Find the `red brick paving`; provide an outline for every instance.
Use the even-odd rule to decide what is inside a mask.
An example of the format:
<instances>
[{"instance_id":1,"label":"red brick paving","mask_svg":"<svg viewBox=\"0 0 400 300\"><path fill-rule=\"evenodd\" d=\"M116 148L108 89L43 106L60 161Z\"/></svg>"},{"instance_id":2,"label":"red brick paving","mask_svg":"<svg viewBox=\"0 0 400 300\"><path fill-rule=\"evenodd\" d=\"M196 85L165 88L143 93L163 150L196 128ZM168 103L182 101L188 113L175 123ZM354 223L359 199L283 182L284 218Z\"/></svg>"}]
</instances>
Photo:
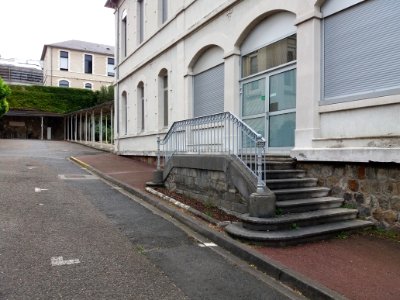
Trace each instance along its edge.
<instances>
[{"instance_id":1,"label":"red brick paving","mask_svg":"<svg viewBox=\"0 0 400 300\"><path fill-rule=\"evenodd\" d=\"M285 248L256 247L259 252L306 276L351 299L400 299L400 242L366 236L355 235L343 240L335 239ZM107 153L103 154L76 157L80 160L102 172L138 189L144 190L146 182L151 181L154 167L144 163L129 158Z\"/></svg>"}]
</instances>

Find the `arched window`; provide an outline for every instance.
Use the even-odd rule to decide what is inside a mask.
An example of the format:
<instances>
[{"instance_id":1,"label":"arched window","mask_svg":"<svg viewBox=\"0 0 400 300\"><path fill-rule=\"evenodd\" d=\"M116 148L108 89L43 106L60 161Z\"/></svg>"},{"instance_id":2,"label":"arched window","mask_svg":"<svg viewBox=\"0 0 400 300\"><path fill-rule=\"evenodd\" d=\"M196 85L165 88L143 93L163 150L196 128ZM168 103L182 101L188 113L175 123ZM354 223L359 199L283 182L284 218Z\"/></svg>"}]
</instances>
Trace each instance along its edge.
<instances>
[{"instance_id":1,"label":"arched window","mask_svg":"<svg viewBox=\"0 0 400 300\"><path fill-rule=\"evenodd\" d=\"M86 88L84 89L92 89L92 84L90 83L85 83L84 87Z\"/></svg>"},{"instance_id":2,"label":"arched window","mask_svg":"<svg viewBox=\"0 0 400 300\"><path fill-rule=\"evenodd\" d=\"M168 102L169 98L168 91L168 72L166 69L162 69L159 74L159 108L160 124L164 127L168 127Z\"/></svg>"},{"instance_id":3,"label":"arched window","mask_svg":"<svg viewBox=\"0 0 400 300\"><path fill-rule=\"evenodd\" d=\"M125 57L127 56L127 12L125 9L122 14L121 21L121 46L122 56Z\"/></svg>"},{"instance_id":4,"label":"arched window","mask_svg":"<svg viewBox=\"0 0 400 300\"><path fill-rule=\"evenodd\" d=\"M137 87L137 108L138 116L137 121L138 119L138 125L139 131L144 131L145 129L145 105L144 90L144 86L143 82L140 82Z\"/></svg>"},{"instance_id":5,"label":"arched window","mask_svg":"<svg viewBox=\"0 0 400 300\"><path fill-rule=\"evenodd\" d=\"M196 61L192 68L193 70L193 116L197 117L219 113L224 111L224 51L220 47L212 45L203 51Z\"/></svg>"},{"instance_id":6,"label":"arched window","mask_svg":"<svg viewBox=\"0 0 400 300\"><path fill-rule=\"evenodd\" d=\"M69 81L65 80L60 80L59 83L59 87L66 87L66 88L70 87L70 85Z\"/></svg>"}]
</instances>

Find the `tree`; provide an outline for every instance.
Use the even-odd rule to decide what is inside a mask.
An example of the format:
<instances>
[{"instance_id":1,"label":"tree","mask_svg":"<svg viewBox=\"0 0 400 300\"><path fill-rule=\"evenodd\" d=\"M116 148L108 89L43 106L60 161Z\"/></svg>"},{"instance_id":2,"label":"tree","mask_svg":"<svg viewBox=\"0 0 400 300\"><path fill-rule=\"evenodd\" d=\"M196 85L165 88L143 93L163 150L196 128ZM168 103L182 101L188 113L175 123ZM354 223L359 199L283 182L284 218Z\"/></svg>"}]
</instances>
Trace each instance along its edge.
<instances>
[{"instance_id":1,"label":"tree","mask_svg":"<svg viewBox=\"0 0 400 300\"><path fill-rule=\"evenodd\" d=\"M9 105L6 99L6 97L10 95L11 93L11 91L8 85L3 81L1 77L0 78L0 117L6 113L7 113L9 109Z\"/></svg>"},{"instance_id":2,"label":"tree","mask_svg":"<svg viewBox=\"0 0 400 300\"><path fill-rule=\"evenodd\" d=\"M96 102L99 104L105 102L112 101L114 98L114 88L111 84L111 86L101 86L100 90L95 92Z\"/></svg>"}]
</instances>

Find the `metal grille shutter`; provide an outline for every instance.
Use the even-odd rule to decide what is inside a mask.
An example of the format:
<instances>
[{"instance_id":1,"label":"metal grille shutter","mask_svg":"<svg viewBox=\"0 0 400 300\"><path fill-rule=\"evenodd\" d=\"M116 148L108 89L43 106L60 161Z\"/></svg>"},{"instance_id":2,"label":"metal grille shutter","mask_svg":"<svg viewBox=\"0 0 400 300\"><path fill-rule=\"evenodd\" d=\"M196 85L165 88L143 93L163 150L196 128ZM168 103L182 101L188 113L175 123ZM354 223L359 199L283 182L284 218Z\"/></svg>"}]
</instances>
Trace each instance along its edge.
<instances>
[{"instance_id":1,"label":"metal grille shutter","mask_svg":"<svg viewBox=\"0 0 400 300\"><path fill-rule=\"evenodd\" d=\"M328 17L324 21L324 99L329 100L349 96L349 100L362 99L369 93L384 93L393 88L400 88L400 0L370 0Z\"/></svg>"},{"instance_id":2,"label":"metal grille shutter","mask_svg":"<svg viewBox=\"0 0 400 300\"><path fill-rule=\"evenodd\" d=\"M196 117L208 115L223 112L224 108L224 63L213 68L194 76L194 117Z\"/></svg>"}]
</instances>

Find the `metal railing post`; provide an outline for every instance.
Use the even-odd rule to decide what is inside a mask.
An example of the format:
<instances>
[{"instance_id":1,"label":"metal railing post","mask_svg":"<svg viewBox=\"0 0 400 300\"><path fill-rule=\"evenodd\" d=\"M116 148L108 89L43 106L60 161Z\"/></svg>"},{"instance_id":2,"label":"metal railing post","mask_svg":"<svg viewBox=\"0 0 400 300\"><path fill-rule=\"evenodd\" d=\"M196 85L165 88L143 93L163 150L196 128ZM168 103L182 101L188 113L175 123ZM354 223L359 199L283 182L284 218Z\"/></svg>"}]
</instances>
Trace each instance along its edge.
<instances>
[{"instance_id":1,"label":"metal railing post","mask_svg":"<svg viewBox=\"0 0 400 300\"><path fill-rule=\"evenodd\" d=\"M264 139L263 139L261 135L258 135L256 143L257 159L257 193L261 193L264 192L264 184L262 180L262 153L266 143Z\"/></svg>"}]
</instances>

